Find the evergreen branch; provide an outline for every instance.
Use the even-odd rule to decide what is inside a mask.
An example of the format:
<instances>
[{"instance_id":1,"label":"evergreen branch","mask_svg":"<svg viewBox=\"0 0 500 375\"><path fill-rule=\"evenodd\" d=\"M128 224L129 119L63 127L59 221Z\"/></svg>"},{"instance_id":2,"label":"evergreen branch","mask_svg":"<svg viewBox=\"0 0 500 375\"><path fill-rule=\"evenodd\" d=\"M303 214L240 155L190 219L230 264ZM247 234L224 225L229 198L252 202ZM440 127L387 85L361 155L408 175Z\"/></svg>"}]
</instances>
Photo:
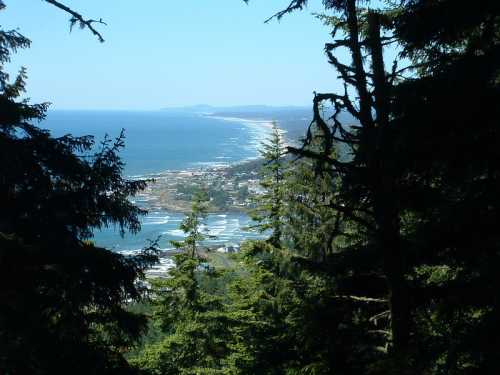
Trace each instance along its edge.
<instances>
[{"instance_id":1,"label":"evergreen branch","mask_svg":"<svg viewBox=\"0 0 500 375\"><path fill-rule=\"evenodd\" d=\"M376 324L379 319L390 318L390 310L387 310L375 315L370 318L369 317L369 321L373 322ZM385 332L387 331L382 331Z\"/></svg>"},{"instance_id":2,"label":"evergreen branch","mask_svg":"<svg viewBox=\"0 0 500 375\"><path fill-rule=\"evenodd\" d=\"M286 8L276 13L264 21L264 23L268 23L275 18L279 21L283 16L296 10L302 10L307 4L307 0L292 0ZM245 0L246 3L249 0Z\"/></svg>"},{"instance_id":3,"label":"evergreen branch","mask_svg":"<svg viewBox=\"0 0 500 375\"><path fill-rule=\"evenodd\" d=\"M358 216L354 214L354 211L346 206L344 206L331 202L328 206L338 211L343 213L348 216L349 219L354 221L363 226L367 229L375 232L376 228L370 223L366 220L361 218ZM362 210L356 209L355 208L356 211L360 211Z\"/></svg>"},{"instance_id":4,"label":"evergreen branch","mask_svg":"<svg viewBox=\"0 0 500 375\"><path fill-rule=\"evenodd\" d=\"M325 99L325 95L321 94L315 94L313 104L313 111L314 115L313 120L323 133L325 138L325 143L324 152L326 156L330 155L333 146L332 139L332 134L328 125L323 119L320 113L320 105Z\"/></svg>"},{"instance_id":5,"label":"evergreen branch","mask_svg":"<svg viewBox=\"0 0 500 375\"><path fill-rule=\"evenodd\" d=\"M347 92L347 87L345 84L345 91L344 95L332 94L316 94L320 101L330 100L335 106L335 111L334 116L330 117L334 122L334 127L331 133L332 139L341 142L351 144L356 144L359 142L354 139L354 135L345 129L342 125L337 119L337 116L341 113L342 109L346 109L355 118L359 119L359 112L355 108L350 99ZM337 131L339 130L343 138L339 138L334 135Z\"/></svg>"},{"instance_id":6,"label":"evergreen branch","mask_svg":"<svg viewBox=\"0 0 500 375\"><path fill-rule=\"evenodd\" d=\"M314 160L322 161L334 166L337 168L337 172L345 172L346 168L352 167L350 164L341 162L328 156L324 154L320 154L306 149L304 147L298 148L292 146L288 146L287 149L288 152L302 157L306 157L310 158Z\"/></svg>"},{"instance_id":7,"label":"evergreen branch","mask_svg":"<svg viewBox=\"0 0 500 375\"><path fill-rule=\"evenodd\" d=\"M372 101L367 88L367 79L362 57L361 46L359 39L359 28L357 14L357 9L356 0L346 0L346 10L347 22L349 33L349 48L351 52L355 74L355 81L354 85L360 98L360 120L364 127L365 126L373 127L373 120L371 112L371 105Z\"/></svg>"},{"instance_id":8,"label":"evergreen branch","mask_svg":"<svg viewBox=\"0 0 500 375\"><path fill-rule=\"evenodd\" d=\"M81 28L87 27L98 39L101 43L105 41L101 33L94 28L93 24L97 23L99 24L108 25L101 19L97 20L91 19L84 19L82 15L73 10L67 6L55 0L42 0L70 14L72 17L70 20L70 30L73 28L74 24L79 23Z\"/></svg>"},{"instance_id":9,"label":"evergreen branch","mask_svg":"<svg viewBox=\"0 0 500 375\"><path fill-rule=\"evenodd\" d=\"M372 303L376 303L387 304L389 300L385 299L382 299L366 297L359 296L345 295L338 295L340 296L335 296L332 298L338 299L349 300L357 302Z\"/></svg>"},{"instance_id":10,"label":"evergreen branch","mask_svg":"<svg viewBox=\"0 0 500 375\"><path fill-rule=\"evenodd\" d=\"M380 334L385 336L389 336L391 335L390 331L386 330L368 330L367 332L376 334Z\"/></svg>"}]
</instances>

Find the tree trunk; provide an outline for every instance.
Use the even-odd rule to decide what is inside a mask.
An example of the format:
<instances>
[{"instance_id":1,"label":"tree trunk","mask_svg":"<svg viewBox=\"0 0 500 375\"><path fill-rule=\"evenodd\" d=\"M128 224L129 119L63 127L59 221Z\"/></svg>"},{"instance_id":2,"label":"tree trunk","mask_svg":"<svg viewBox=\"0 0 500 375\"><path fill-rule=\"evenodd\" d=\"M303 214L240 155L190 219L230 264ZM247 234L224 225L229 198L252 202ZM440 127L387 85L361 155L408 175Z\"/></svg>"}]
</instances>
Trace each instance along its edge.
<instances>
[{"instance_id":1,"label":"tree trunk","mask_svg":"<svg viewBox=\"0 0 500 375\"><path fill-rule=\"evenodd\" d=\"M409 301L408 290L405 278L405 259L400 238L400 218L398 199L397 178L395 174L395 161L389 149L392 145L385 141L388 137L389 127L389 100L387 80L385 71L380 33L380 15L371 11L368 15L368 44L371 56L376 110L375 146L370 158L371 164L369 174L372 182L377 233L376 239L377 245L383 256L384 269L389 291L389 306L391 314L391 326L393 350L397 356L403 356L407 349L409 341L410 323Z\"/></svg>"}]
</instances>

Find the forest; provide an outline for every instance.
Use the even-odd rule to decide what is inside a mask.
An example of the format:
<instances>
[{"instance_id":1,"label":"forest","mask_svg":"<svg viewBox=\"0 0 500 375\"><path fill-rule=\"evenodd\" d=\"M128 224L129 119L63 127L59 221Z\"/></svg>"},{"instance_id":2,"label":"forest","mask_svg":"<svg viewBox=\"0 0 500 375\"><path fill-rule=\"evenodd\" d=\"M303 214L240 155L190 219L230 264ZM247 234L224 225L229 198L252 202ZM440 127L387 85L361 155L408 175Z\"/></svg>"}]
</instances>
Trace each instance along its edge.
<instances>
[{"instance_id":1,"label":"forest","mask_svg":"<svg viewBox=\"0 0 500 375\"><path fill-rule=\"evenodd\" d=\"M404 374L500 374L500 23L499 0L397 0L390 1L322 0L323 13L314 15L332 31L323 53L344 88L341 92L314 92L311 105L312 120L299 144L286 146L277 128L262 150L261 188L266 192L254 198L251 215L265 239L245 241L223 266L213 263L200 244L209 236L203 229L210 199L204 191L192 192L192 208L179 226L186 238L172 244L179 250L168 278L146 280L145 271L157 261L158 247L153 239L138 256L123 255L98 246L92 241L93 230L116 224L122 232L138 233L143 210L129 200L147 186L148 181L126 179L120 152L126 145L124 135L97 140L92 136L55 136L37 125L46 115L49 103L33 103L26 98L27 68L10 78L7 66L17 51L30 48L30 39L19 29L0 28L0 373L5 375L44 374L288 374L362 374L373 375ZM106 30L102 31L103 20L86 18L70 5L54 0L44 0L47 7L55 7L70 18L70 24L105 46ZM290 0L288 6L266 20L273 23L305 10L308 0ZM17 6L15 1L0 0L0 9ZM347 52L348 60L341 58L338 51ZM398 51L395 58L386 51Z\"/></svg>"}]
</instances>

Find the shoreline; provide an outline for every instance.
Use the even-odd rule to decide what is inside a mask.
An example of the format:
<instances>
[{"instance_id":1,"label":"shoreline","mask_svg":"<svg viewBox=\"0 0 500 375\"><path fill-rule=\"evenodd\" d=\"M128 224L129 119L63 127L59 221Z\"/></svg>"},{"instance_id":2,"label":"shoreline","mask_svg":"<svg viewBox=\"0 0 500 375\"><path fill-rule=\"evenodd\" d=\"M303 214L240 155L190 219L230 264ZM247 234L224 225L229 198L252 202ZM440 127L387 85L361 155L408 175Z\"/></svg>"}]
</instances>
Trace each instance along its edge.
<instances>
[{"instance_id":1,"label":"shoreline","mask_svg":"<svg viewBox=\"0 0 500 375\"><path fill-rule=\"evenodd\" d=\"M247 180L253 182L252 189L254 193L258 191L259 172L253 163L257 162L262 158L257 154L256 156L237 161L225 163L213 162L206 165L196 166L179 170L165 170L160 172L128 176L128 178L135 180L153 180L140 196L145 197L146 205L174 213L188 214L191 209L191 199L184 199L178 192L179 186L188 185L196 185L201 189L218 181L229 183L237 181L241 186ZM254 128L258 128L261 136L258 142L250 142L250 146L254 146L258 154L261 144L269 139L274 121L265 119L261 120L237 117L219 116L209 113L199 115L201 116L241 124ZM220 205L216 203L210 207L209 213L239 213L248 214L249 208L244 202ZM244 169L250 168L250 172L243 172L244 177L230 177L232 169ZM284 130L280 129L280 134L286 134Z\"/></svg>"},{"instance_id":2,"label":"shoreline","mask_svg":"<svg viewBox=\"0 0 500 375\"><path fill-rule=\"evenodd\" d=\"M241 117L218 115L215 113L210 113L204 114L202 116L210 118L222 120L226 121L242 123L247 124L262 125L267 127L270 131L275 123L278 130L278 132L282 138L283 143L284 147L290 146L290 140L286 139L287 130L280 128L278 120L260 119L256 119Z\"/></svg>"},{"instance_id":3,"label":"shoreline","mask_svg":"<svg viewBox=\"0 0 500 375\"><path fill-rule=\"evenodd\" d=\"M206 164L180 169L167 169L162 171L143 174L128 175L126 177L133 180L136 179L150 179L161 178L168 174L175 173L197 173L221 171L252 162L261 158L258 154L259 152L259 146L268 139L274 122L278 125L278 121L272 120L260 120L248 118L223 116L215 115L208 113L202 113L198 115L200 116L235 123L239 123L247 125L261 126L268 129L268 133L259 139L258 144L254 144L257 154L256 156L246 158L241 160L229 162L206 162ZM283 141L285 148L289 145L284 136L288 132L278 127L278 130L283 137ZM219 156L218 158L224 159L228 157L225 156Z\"/></svg>"},{"instance_id":4,"label":"shoreline","mask_svg":"<svg viewBox=\"0 0 500 375\"><path fill-rule=\"evenodd\" d=\"M180 174L189 173L198 173L224 171L225 170L250 163L260 159L260 156L255 156L236 161L224 163L225 162L207 162L207 164L180 169L167 169L162 171L143 174L130 175L126 176L128 179L137 180L141 179L143 180L161 178L169 174L176 173ZM231 122L246 124L246 125L251 124L265 127L270 131L273 127L273 123L276 123L279 133L282 137L283 144L285 148L291 145L285 137L285 135L289 132L279 127L279 122L275 120L263 120L239 117L217 115L210 113L203 113L199 116L215 119ZM259 140L259 145L269 139L268 136ZM227 158L223 156L218 158ZM266 135L269 136L270 132ZM257 146L257 152L259 151Z\"/></svg>"},{"instance_id":5,"label":"shoreline","mask_svg":"<svg viewBox=\"0 0 500 375\"><path fill-rule=\"evenodd\" d=\"M155 180L147 185L145 190L130 198L133 204L148 211L147 215L141 217L142 233L128 240L124 239L119 239L113 228L105 229L100 235L106 246L116 251L124 251L141 248L142 237L151 238L162 237L162 248L169 248L168 241L179 237L179 231L172 227L172 221L179 221L187 213L191 212L191 195L197 187L208 188L213 194L213 204L209 211L209 215L217 215L227 214L233 216L242 216L229 219L225 223L214 222L214 231L220 233L215 236L220 237L220 243L237 243L259 236L247 232L248 211L252 204L248 197L258 192L260 188L258 171L260 168L258 151L260 144L269 136L272 125L272 121L260 121L245 119L224 118L225 121L232 122L235 127L240 123L249 128L246 138L240 140L245 146L253 149L255 157L245 158L222 164L190 165L179 170L170 169L161 171L130 175L126 177L133 180ZM219 155L224 155L224 149L220 149ZM175 219L168 218L169 214L175 215ZM168 229L164 229L163 224L168 225ZM236 228L234 222L239 223Z\"/></svg>"}]
</instances>

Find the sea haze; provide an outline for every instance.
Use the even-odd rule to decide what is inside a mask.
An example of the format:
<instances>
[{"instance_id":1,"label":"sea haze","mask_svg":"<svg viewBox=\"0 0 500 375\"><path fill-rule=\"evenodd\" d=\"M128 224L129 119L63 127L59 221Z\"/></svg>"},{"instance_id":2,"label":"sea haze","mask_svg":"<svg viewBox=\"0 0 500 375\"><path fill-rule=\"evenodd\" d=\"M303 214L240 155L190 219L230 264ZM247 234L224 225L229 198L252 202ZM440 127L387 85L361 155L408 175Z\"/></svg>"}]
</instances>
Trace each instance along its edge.
<instances>
[{"instance_id":1,"label":"sea haze","mask_svg":"<svg viewBox=\"0 0 500 375\"><path fill-rule=\"evenodd\" d=\"M124 174L130 177L137 178L169 170L182 170L227 165L258 157L258 145L269 135L270 127L264 122L217 118L204 115L188 113L172 113L165 111L146 112L104 111L51 111L41 126L50 130L55 137L70 133L76 136L85 135L94 135L98 143L107 134L112 137L118 136L122 128L125 129L126 145L121 154L125 164ZM117 251L128 251L142 249L149 241L161 236L160 247L166 249L171 248L170 241L184 238L178 227L183 218L183 214L170 212L161 209L148 207L147 197L139 196L133 199L139 206L150 209L149 214L141 219L142 229L138 235L126 234L124 238L120 237L117 228L107 228L96 232L94 240L98 245ZM259 235L244 229L252 223L247 215L240 213L222 213L210 215L207 220L207 230L217 238L207 240L208 243L219 244L238 243L245 238L255 238Z\"/></svg>"}]
</instances>

